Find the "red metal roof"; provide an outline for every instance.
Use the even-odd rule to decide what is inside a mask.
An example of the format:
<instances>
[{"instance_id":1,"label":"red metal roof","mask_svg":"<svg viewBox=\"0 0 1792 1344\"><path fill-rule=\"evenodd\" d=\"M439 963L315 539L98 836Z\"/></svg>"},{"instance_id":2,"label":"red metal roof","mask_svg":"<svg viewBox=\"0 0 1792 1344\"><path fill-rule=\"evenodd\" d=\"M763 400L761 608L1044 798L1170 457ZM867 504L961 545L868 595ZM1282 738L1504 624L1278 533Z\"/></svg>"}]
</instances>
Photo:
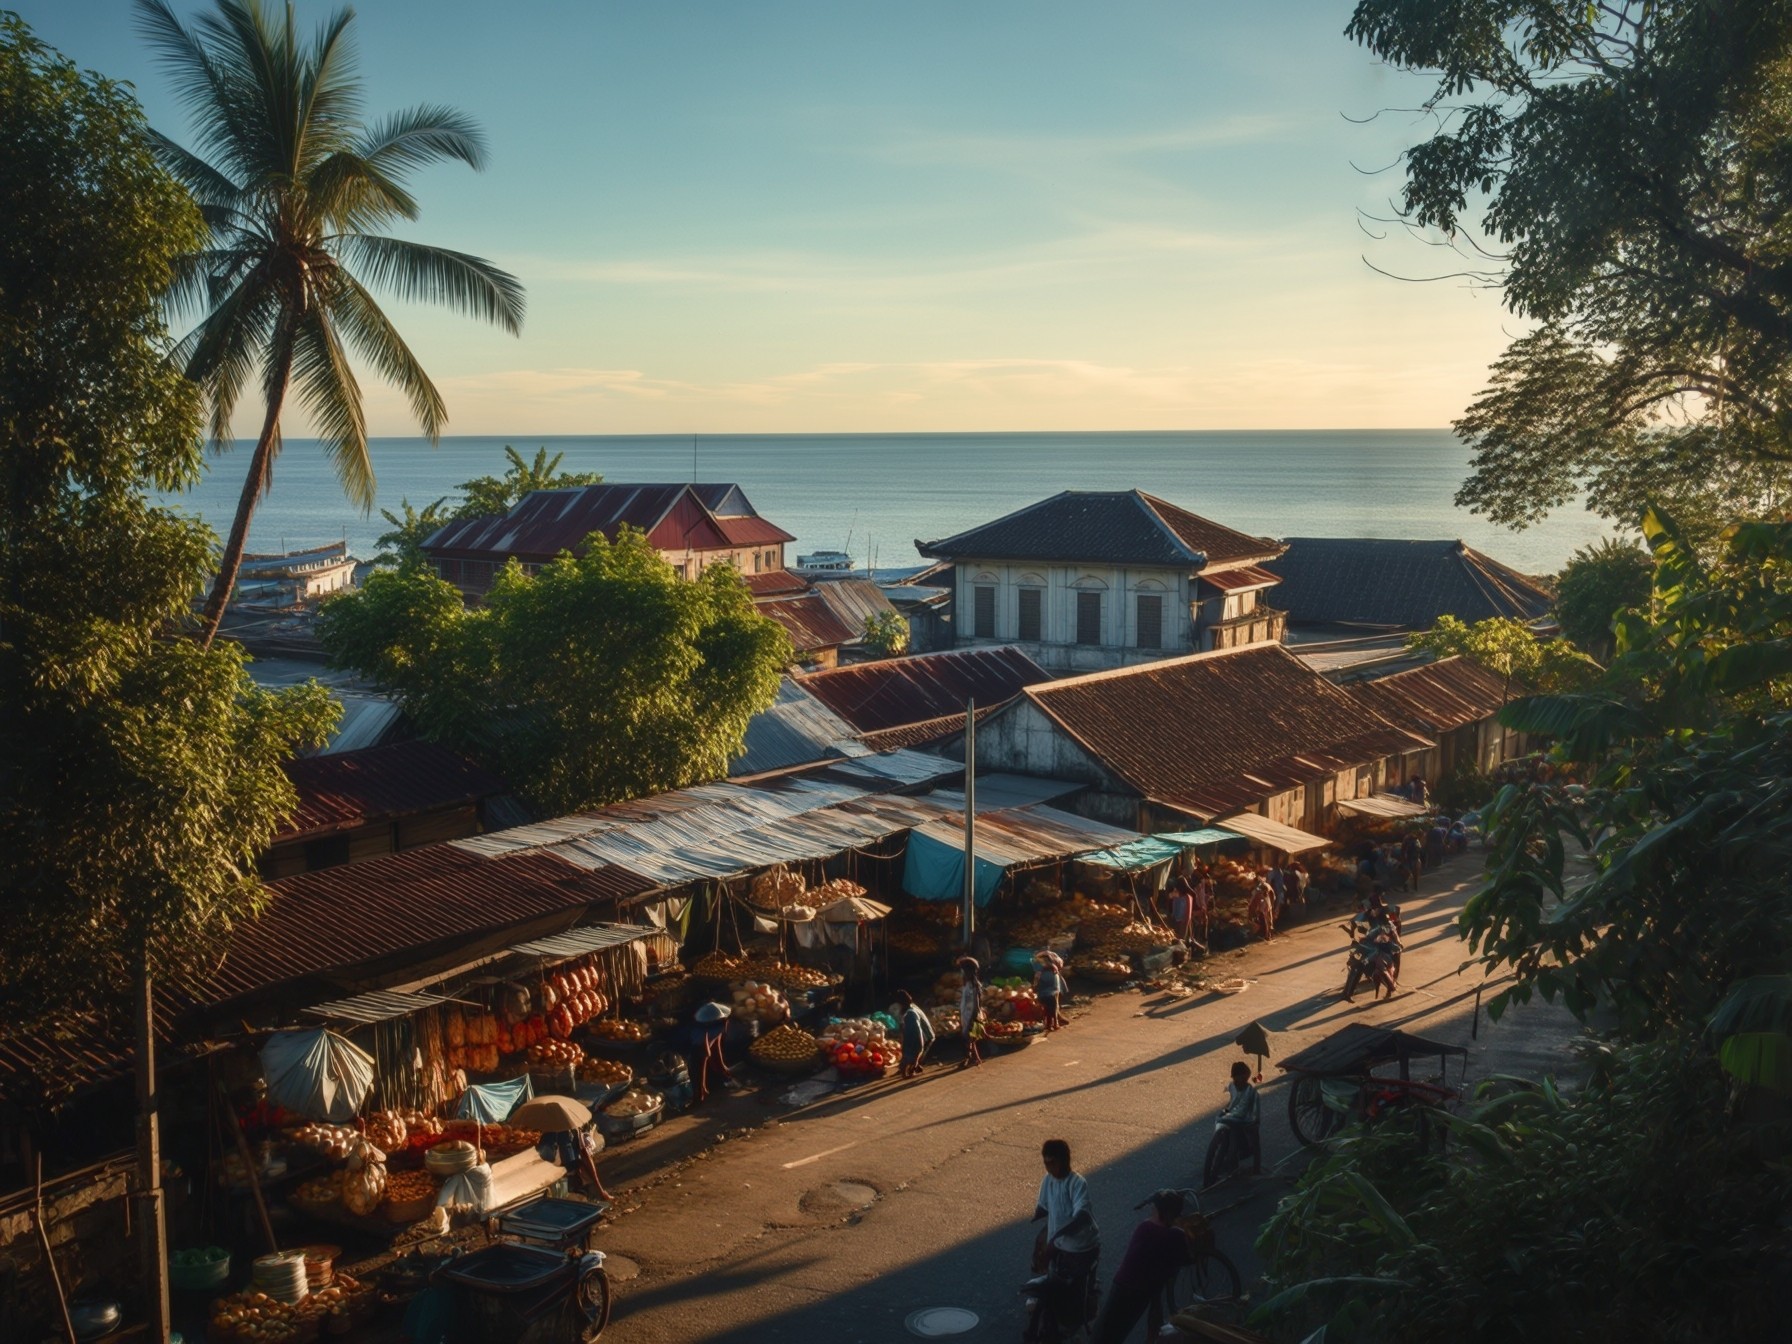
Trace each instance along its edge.
<instances>
[{"instance_id":1,"label":"red metal roof","mask_svg":"<svg viewBox=\"0 0 1792 1344\"><path fill-rule=\"evenodd\" d=\"M1337 772L1432 744L1426 739L1389 722L1303 664L1279 644L1261 644L1030 686L1022 693L1100 763L1147 798L1208 819Z\"/></svg>"},{"instance_id":2,"label":"red metal roof","mask_svg":"<svg viewBox=\"0 0 1792 1344\"><path fill-rule=\"evenodd\" d=\"M785 569L778 569L770 572L743 576L749 591L756 598L762 598L806 592L809 586L807 582Z\"/></svg>"},{"instance_id":3,"label":"red metal roof","mask_svg":"<svg viewBox=\"0 0 1792 1344\"><path fill-rule=\"evenodd\" d=\"M795 539L758 516L737 486L675 484L606 484L532 492L505 514L454 520L432 535L422 547L431 558L499 560L513 556L528 562L543 563L566 551L577 553L594 531L614 541L625 524L646 533L660 549L714 550ZM731 510L723 516L711 507Z\"/></svg>"},{"instance_id":4,"label":"red metal roof","mask_svg":"<svg viewBox=\"0 0 1792 1344\"><path fill-rule=\"evenodd\" d=\"M444 747L419 740L291 761L283 767L299 792L298 809L275 836L276 842L323 835L375 822L455 806L464 806L505 791L505 781Z\"/></svg>"},{"instance_id":5,"label":"red metal roof","mask_svg":"<svg viewBox=\"0 0 1792 1344\"><path fill-rule=\"evenodd\" d=\"M803 677L800 684L860 732L875 732L956 716L961 729L965 700L974 697L982 706L991 707L1009 699L1025 687L1049 680L1049 675L1016 647L972 648L898 658L811 673Z\"/></svg>"},{"instance_id":6,"label":"red metal roof","mask_svg":"<svg viewBox=\"0 0 1792 1344\"><path fill-rule=\"evenodd\" d=\"M717 516L716 522L726 540L734 546L748 546L790 542L795 540L794 536L763 518L756 516L729 517Z\"/></svg>"},{"instance_id":7,"label":"red metal roof","mask_svg":"<svg viewBox=\"0 0 1792 1344\"><path fill-rule=\"evenodd\" d=\"M232 930L224 959L200 992L201 1001L219 1003L310 975L341 971L434 944L488 934L559 912L575 919L587 906L653 890L656 883L620 868L583 869L544 852L526 852L490 859L450 844L434 844L362 862L301 874L268 883L270 899L264 913Z\"/></svg>"},{"instance_id":8,"label":"red metal roof","mask_svg":"<svg viewBox=\"0 0 1792 1344\"><path fill-rule=\"evenodd\" d=\"M1264 588L1281 583L1279 576L1259 566L1248 565L1216 572L1204 569L1200 573L1200 581L1226 593Z\"/></svg>"},{"instance_id":9,"label":"red metal roof","mask_svg":"<svg viewBox=\"0 0 1792 1344\"><path fill-rule=\"evenodd\" d=\"M1503 679L1467 658L1453 657L1379 678L1349 685L1347 691L1384 718L1411 730L1431 734L1444 733L1493 717L1511 697Z\"/></svg>"},{"instance_id":10,"label":"red metal roof","mask_svg":"<svg viewBox=\"0 0 1792 1344\"><path fill-rule=\"evenodd\" d=\"M776 621L786 629L795 652L802 653L835 647L862 638L862 632L849 626L818 596L804 596L756 603L755 610L760 614Z\"/></svg>"}]
</instances>

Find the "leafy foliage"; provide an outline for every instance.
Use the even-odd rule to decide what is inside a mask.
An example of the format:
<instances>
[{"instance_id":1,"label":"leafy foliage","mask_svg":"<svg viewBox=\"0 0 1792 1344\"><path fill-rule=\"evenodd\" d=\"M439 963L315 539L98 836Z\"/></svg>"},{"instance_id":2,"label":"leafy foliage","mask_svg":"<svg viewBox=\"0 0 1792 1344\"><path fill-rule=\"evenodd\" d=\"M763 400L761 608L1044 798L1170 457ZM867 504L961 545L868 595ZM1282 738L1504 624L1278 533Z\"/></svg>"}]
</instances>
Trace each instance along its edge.
<instances>
[{"instance_id":1,"label":"leafy foliage","mask_svg":"<svg viewBox=\"0 0 1792 1344\"><path fill-rule=\"evenodd\" d=\"M868 616L865 623L864 640L867 647L879 657L885 658L897 656L907 650L910 637L908 622L896 611L885 611Z\"/></svg>"},{"instance_id":2,"label":"leafy foliage","mask_svg":"<svg viewBox=\"0 0 1792 1344\"><path fill-rule=\"evenodd\" d=\"M457 518L505 514L525 496L533 491L600 484L604 480L600 472L565 472L558 470L565 453L558 453L549 458L545 447L540 448L532 462L524 458L509 444L503 449L510 465L502 476L484 476L462 483L459 488L464 496L451 515Z\"/></svg>"},{"instance_id":3,"label":"leafy foliage","mask_svg":"<svg viewBox=\"0 0 1792 1344\"><path fill-rule=\"evenodd\" d=\"M1442 658L1456 656L1469 658L1507 681L1517 690L1524 688L1559 690L1588 684L1599 672L1597 665L1566 641L1538 639L1522 622L1501 616L1468 624L1449 614L1439 618L1431 630L1408 637L1407 647Z\"/></svg>"},{"instance_id":4,"label":"leafy foliage","mask_svg":"<svg viewBox=\"0 0 1792 1344\"><path fill-rule=\"evenodd\" d=\"M261 0L220 0L189 29L165 0L135 0L142 24L195 118L197 153L158 136L162 163L191 192L205 219L206 237L181 258L170 297L174 312L199 316L198 324L174 347L179 366L204 390L213 438L220 447L230 442L232 414L251 376L266 399L265 418L205 615L205 639L213 638L237 574L251 517L271 478L285 397L293 385L352 502L371 509L376 490L353 355L403 392L424 433L434 442L446 424L446 407L432 381L373 298L382 289L401 300L444 304L517 334L523 317L524 293L516 279L479 257L390 237L380 230L419 213L404 179L420 167L446 159L481 168L486 151L476 126L452 109L425 105L367 125L351 47L352 10L337 11L307 44L298 34L290 5L277 13Z\"/></svg>"},{"instance_id":5,"label":"leafy foliage","mask_svg":"<svg viewBox=\"0 0 1792 1344\"><path fill-rule=\"evenodd\" d=\"M626 528L615 544L594 533L583 556L564 555L530 577L514 561L501 572L481 607L468 610L454 587L417 567L373 575L361 591L332 599L324 609L319 632L335 664L353 669L397 696L427 736L457 746L501 773L544 811L566 812L722 777L743 748L747 721L775 699L780 670L792 656L783 628L757 614L740 576L729 566L712 566L694 580L682 581L639 532Z\"/></svg>"},{"instance_id":6,"label":"leafy foliage","mask_svg":"<svg viewBox=\"0 0 1792 1344\"><path fill-rule=\"evenodd\" d=\"M122 994L146 960L156 977L187 972L225 926L253 910L260 898L253 862L296 800L280 765L295 745L322 740L336 711L316 686L275 696L255 689L235 648L204 649L180 635L211 564L211 534L146 500L146 489L190 482L200 469L200 408L193 388L161 359L160 296L201 227L190 201L159 167L139 109L120 86L78 73L11 16L0 15L0 124L6 127L8 161L0 189L0 449L0 844L8 856L0 882L0 1017L10 1030L59 1030L77 1018L105 1027L118 1023Z\"/></svg>"},{"instance_id":7,"label":"leafy foliage","mask_svg":"<svg viewBox=\"0 0 1792 1344\"><path fill-rule=\"evenodd\" d=\"M1434 74L1432 137L1406 151L1401 213L1415 228L1439 231L1467 255L1470 279L1502 288L1509 308L1533 324L1495 365L1489 385L1455 428L1475 448L1474 469L1458 501L1512 526L1525 526L1587 489L1590 508L1627 521L1649 500L1693 520L1761 515L1792 498L1792 32L1792 7L1783 0L1679 0L1587 5L1581 0L1359 0L1346 33L1398 68Z\"/></svg>"},{"instance_id":8,"label":"leafy foliage","mask_svg":"<svg viewBox=\"0 0 1792 1344\"><path fill-rule=\"evenodd\" d=\"M376 538L379 549L374 558L374 565L393 566L422 562L422 544L453 516L447 507L447 497L440 497L418 510L405 497L401 502L399 514L383 509L379 512L391 529Z\"/></svg>"},{"instance_id":9,"label":"leafy foliage","mask_svg":"<svg viewBox=\"0 0 1792 1344\"><path fill-rule=\"evenodd\" d=\"M1609 657L1613 649L1612 624L1618 612L1647 604L1652 590L1653 563L1647 551L1630 542L1610 538L1576 551L1556 578L1555 613L1567 640L1598 655Z\"/></svg>"}]
</instances>

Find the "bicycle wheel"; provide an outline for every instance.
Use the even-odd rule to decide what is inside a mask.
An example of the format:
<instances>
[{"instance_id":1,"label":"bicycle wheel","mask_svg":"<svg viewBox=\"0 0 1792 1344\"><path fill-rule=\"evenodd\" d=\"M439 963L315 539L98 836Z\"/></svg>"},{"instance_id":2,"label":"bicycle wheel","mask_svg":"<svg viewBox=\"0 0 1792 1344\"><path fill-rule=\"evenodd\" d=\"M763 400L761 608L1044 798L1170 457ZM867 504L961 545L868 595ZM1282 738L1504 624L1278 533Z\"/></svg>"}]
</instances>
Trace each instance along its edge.
<instances>
[{"instance_id":1,"label":"bicycle wheel","mask_svg":"<svg viewBox=\"0 0 1792 1344\"><path fill-rule=\"evenodd\" d=\"M1234 1301L1241 1297L1243 1289L1242 1279L1236 1266L1225 1254L1215 1249L1199 1254L1179 1269L1166 1286L1164 1294L1166 1313L1171 1314L1198 1304Z\"/></svg>"},{"instance_id":2,"label":"bicycle wheel","mask_svg":"<svg viewBox=\"0 0 1792 1344\"><path fill-rule=\"evenodd\" d=\"M1289 1093L1289 1122L1295 1136L1305 1147L1318 1147L1344 1126L1345 1117L1327 1105L1324 1096L1322 1079L1315 1075L1303 1074L1295 1082Z\"/></svg>"},{"instance_id":3,"label":"bicycle wheel","mask_svg":"<svg viewBox=\"0 0 1792 1344\"><path fill-rule=\"evenodd\" d=\"M607 1273L601 1266L589 1270L580 1278L576 1290L576 1305L578 1312L577 1344L591 1344L598 1339L609 1322L612 1306L612 1296Z\"/></svg>"},{"instance_id":4,"label":"bicycle wheel","mask_svg":"<svg viewBox=\"0 0 1792 1344\"><path fill-rule=\"evenodd\" d=\"M1214 1134L1209 1143L1204 1161L1202 1189L1206 1189L1214 1185L1221 1179L1236 1170L1240 1161L1236 1137L1228 1125L1216 1125Z\"/></svg>"}]
</instances>

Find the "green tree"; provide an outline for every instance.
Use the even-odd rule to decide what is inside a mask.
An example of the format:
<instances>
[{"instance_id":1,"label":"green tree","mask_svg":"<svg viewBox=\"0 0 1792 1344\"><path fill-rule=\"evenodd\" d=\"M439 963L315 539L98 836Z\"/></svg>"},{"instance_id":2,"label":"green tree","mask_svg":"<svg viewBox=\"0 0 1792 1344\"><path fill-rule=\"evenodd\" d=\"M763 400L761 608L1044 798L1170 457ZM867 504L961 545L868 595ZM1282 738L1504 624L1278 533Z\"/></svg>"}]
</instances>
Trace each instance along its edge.
<instances>
[{"instance_id":1,"label":"green tree","mask_svg":"<svg viewBox=\"0 0 1792 1344\"><path fill-rule=\"evenodd\" d=\"M159 137L162 161L201 206L208 235L182 259L171 298L175 312L199 312L201 321L174 349L181 368L204 390L214 440L225 445L244 381L253 376L265 399L265 415L203 619L203 639L211 643L234 585L254 510L269 484L287 394L294 386L352 502L369 510L376 494L359 386L349 358L356 356L404 392L425 435L436 442L448 417L437 389L369 291L382 288L404 301L441 303L516 333L523 319L524 294L517 280L479 257L390 237L379 230L419 213L404 181L411 172L444 158L482 167L484 142L470 119L444 106L416 107L367 126L350 46L351 10L334 13L308 44L298 34L290 5L276 15L260 0L221 0L189 30L164 0L135 0L142 23L196 120L197 154Z\"/></svg>"},{"instance_id":2,"label":"green tree","mask_svg":"<svg viewBox=\"0 0 1792 1344\"><path fill-rule=\"evenodd\" d=\"M1463 655L1505 679L1517 695L1528 689L1562 690L1585 684L1598 673L1598 666L1565 640L1541 640L1520 621L1499 616L1468 624L1451 615L1441 616L1430 631L1408 636L1407 647L1440 658Z\"/></svg>"},{"instance_id":3,"label":"green tree","mask_svg":"<svg viewBox=\"0 0 1792 1344\"><path fill-rule=\"evenodd\" d=\"M1609 538L1576 551L1557 577L1555 612L1565 638L1600 657L1609 657L1613 649L1612 626L1618 612L1648 603L1652 585L1653 565L1648 553L1632 542Z\"/></svg>"},{"instance_id":4,"label":"green tree","mask_svg":"<svg viewBox=\"0 0 1792 1344\"><path fill-rule=\"evenodd\" d=\"M487 475L462 483L459 488L464 496L452 515L457 518L495 515L506 513L525 496L533 491L600 484L604 480L600 472L563 472L558 469L565 452L549 457L545 447L540 448L532 462L524 458L509 444L503 449L510 465L502 476Z\"/></svg>"},{"instance_id":5,"label":"green tree","mask_svg":"<svg viewBox=\"0 0 1792 1344\"><path fill-rule=\"evenodd\" d=\"M909 645L910 631L908 623L897 611L887 611L867 616L864 631L864 642L878 657L887 658L905 653Z\"/></svg>"},{"instance_id":6,"label":"green tree","mask_svg":"<svg viewBox=\"0 0 1792 1344\"><path fill-rule=\"evenodd\" d=\"M373 575L361 591L333 599L324 608L319 631L334 665L353 669L396 696L426 735L460 748L500 772L543 811L562 813L720 778L743 749L747 721L774 701L781 669L792 657L787 636L777 624L757 614L741 577L728 566L711 566L693 581L682 581L640 533L626 528L615 544L593 533L583 557L565 554L530 577L514 561L502 571L482 606L468 610L455 588L418 567Z\"/></svg>"},{"instance_id":7,"label":"green tree","mask_svg":"<svg viewBox=\"0 0 1792 1344\"><path fill-rule=\"evenodd\" d=\"M252 914L261 898L254 861L297 800L280 766L295 746L322 740L335 712L320 688L270 695L249 681L241 652L180 638L211 563L211 533L147 502L146 490L191 482L202 467L201 412L195 389L166 364L159 304L182 252L200 238L200 220L188 197L160 168L139 108L120 85L81 75L9 13L0 22L0 390L0 848L0 1035L37 1034L102 1045L135 1037L140 1099L139 1214L150 1325L167 1337L149 1006L154 984L187 978L232 922ZM50 1100L66 1091L72 1079L52 1064L38 1078Z\"/></svg>"},{"instance_id":8,"label":"green tree","mask_svg":"<svg viewBox=\"0 0 1792 1344\"><path fill-rule=\"evenodd\" d=\"M395 566L422 561L422 544L454 515L447 508L447 497L441 497L418 510L406 498L402 500L399 514L383 509L379 512L391 529L376 538L379 549L374 558L374 565Z\"/></svg>"},{"instance_id":9,"label":"green tree","mask_svg":"<svg viewBox=\"0 0 1792 1344\"><path fill-rule=\"evenodd\" d=\"M1628 522L1651 500L1688 517L1762 516L1792 497L1792 22L1787 0L1677 0L1588 4L1581 0L1360 0L1346 32L1389 64L1436 78L1424 106L1436 130L1405 154L1401 213L1412 226L1439 232L1470 255L1470 275L1502 289L1508 307L1531 324L1495 365L1489 385L1455 427L1476 453L1458 501L1503 523L1523 527L1587 490L1590 508Z\"/></svg>"}]
</instances>

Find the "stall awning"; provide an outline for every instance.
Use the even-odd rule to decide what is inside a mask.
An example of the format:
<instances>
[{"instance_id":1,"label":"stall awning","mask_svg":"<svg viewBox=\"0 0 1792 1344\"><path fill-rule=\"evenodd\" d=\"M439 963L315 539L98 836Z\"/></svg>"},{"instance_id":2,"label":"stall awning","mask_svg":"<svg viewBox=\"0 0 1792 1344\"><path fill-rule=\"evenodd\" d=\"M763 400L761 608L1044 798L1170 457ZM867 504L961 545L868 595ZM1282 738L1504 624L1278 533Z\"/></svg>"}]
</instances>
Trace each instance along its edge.
<instances>
[{"instance_id":1,"label":"stall awning","mask_svg":"<svg viewBox=\"0 0 1792 1344\"><path fill-rule=\"evenodd\" d=\"M961 837L956 844L917 828L911 832L906 849L902 883L904 891L920 900L931 901L962 900L964 884L964 851ZM976 862L976 905L985 907L992 899L1006 870L1004 865L979 856Z\"/></svg>"},{"instance_id":2,"label":"stall awning","mask_svg":"<svg viewBox=\"0 0 1792 1344\"><path fill-rule=\"evenodd\" d=\"M1402 819L1429 815L1430 808L1391 794L1378 793L1368 797L1336 801L1336 805L1341 812L1386 819Z\"/></svg>"},{"instance_id":3,"label":"stall awning","mask_svg":"<svg viewBox=\"0 0 1792 1344\"><path fill-rule=\"evenodd\" d=\"M1241 843L1245 838L1234 832L1216 828L1203 828L1195 831L1160 833L1080 856L1078 861L1128 871L1137 871L1155 866L1177 856L1183 849L1225 843Z\"/></svg>"},{"instance_id":4,"label":"stall awning","mask_svg":"<svg viewBox=\"0 0 1792 1344\"><path fill-rule=\"evenodd\" d=\"M424 1009L450 1003L451 999L426 993L390 991L381 990L313 1006L302 1010L305 1014L333 1021L372 1024L410 1015Z\"/></svg>"},{"instance_id":5,"label":"stall awning","mask_svg":"<svg viewBox=\"0 0 1792 1344\"><path fill-rule=\"evenodd\" d=\"M1015 866L1061 859L1125 844L1142 838L1131 832L1043 805L1033 805L978 814L976 829L978 903L985 904L992 896L1003 872ZM960 898L963 885L963 824L956 818L939 818L914 827L910 832L903 888L920 899L941 900Z\"/></svg>"},{"instance_id":6,"label":"stall awning","mask_svg":"<svg viewBox=\"0 0 1792 1344\"><path fill-rule=\"evenodd\" d=\"M1218 823L1222 828L1244 836L1265 846L1290 854L1296 854L1330 845L1331 841L1255 813L1244 813L1223 819Z\"/></svg>"},{"instance_id":7,"label":"stall awning","mask_svg":"<svg viewBox=\"0 0 1792 1344\"><path fill-rule=\"evenodd\" d=\"M612 924L598 924L576 928L568 932L513 946L511 952L554 959L570 959L593 952L634 942L661 931L649 927Z\"/></svg>"}]
</instances>

